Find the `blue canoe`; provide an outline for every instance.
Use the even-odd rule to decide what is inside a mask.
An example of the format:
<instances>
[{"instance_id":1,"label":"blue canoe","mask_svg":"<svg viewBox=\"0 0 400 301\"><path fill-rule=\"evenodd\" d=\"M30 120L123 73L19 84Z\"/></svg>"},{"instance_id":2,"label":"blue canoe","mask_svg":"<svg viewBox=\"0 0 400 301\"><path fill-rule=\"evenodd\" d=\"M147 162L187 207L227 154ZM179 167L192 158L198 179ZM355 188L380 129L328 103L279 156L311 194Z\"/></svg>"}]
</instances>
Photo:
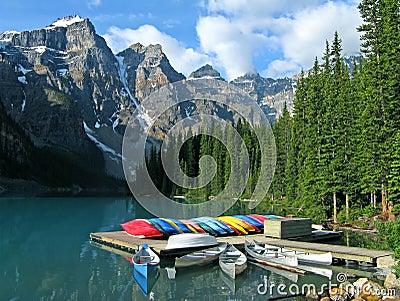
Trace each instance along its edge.
<instances>
[{"instance_id":1,"label":"blue canoe","mask_svg":"<svg viewBox=\"0 0 400 301\"><path fill-rule=\"evenodd\" d=\"M147 219L147 221L163 234L165 236L169 236L169 233L162 228L159 224L152 219Z\"/></svg>"},{"instance_id":2,"label":"blue canoe","mask_svg":"<svg viewBox=\"0 0 400 301\"><path fill-rule=\"evenodd\" d=\"M284 217L273 215L264 215L265 217L271 219L271 220L280 219L284 219Z\"/></svg>"},{"instance_id":3,"label":"blue canoe","mask_svg":"<svg viewBox=\"0 0 400 301\"><path fill-rule=\"evenodd\" d=\"M135 269L137 273L146 278L147 278L147 276L155 272L158 268L159 262L160 264L160 259L158 255L146 244L144 244L138 252L133 256L132 261L134 265L134 269Z\"/></svg>"},{"instance_id":4,"label":"blue canoe","mask_svg":"<svg viewBox=\"0 0 400 301\"><path fill-rule=\"evenodd\" d=\"M264 228L264 224L251 217L243 215L234 215L234 217L241 219L247 222L252 224L258 228Z\"/></svg>"},{"instance_id":5,"label":"blue canoe","mask_svg":"<svg viewBox=\"0 0 400 301\"><path fill-rule=\"evenodd\" d=\"M151 218L153 219L149 219L149 222L153 223L153 222L158 224L164 231L168 233L168 235L178 234L180 233L179 230L172 226L171 224L164 220L162 220L158 218Z\"/></svg>"},{"instance_id":6,"label":"blue canoe","mask_svg":"<svg viewBox=\"0 0 400 301\"><path fill-rule=\"evenodd\" d=\"M219 234L211 228L207 223L199 220L193 219L190 220L195 223L205 231L210 234L214 236L216 236Z\"/></svg>"},{"instance_id":7,"label":"blue canoe","mask_svg":"<svg viewBox=\"0 0 400 301\"><path fill-rule=\"evenodd\" d=\"M148 296L158 279L160 274L158 269L153 273L149 274L145 276L134 267L133 272L133 277L140 288L142 292L145 296Z\"/></svg>"},{"instance_id":8,"label":"blue canoe","mask_svg":"<svg viewBox=\"0 0 400 301\"><path fill-rule=\"evenodd\" d=\"M206 219L207 219L211 222L217 224L217 225L228 233L231 234L235 234L235 231L227 225L221 221L210 217L202 217Z\"/></svg>"},{"instance_id":9,"label":"blue canoe","mask_svg":"<svg viewBox=\"0 0 400 301\"><path fill-rule=\"evenodd\" d=\"M176 219L170 218L167 219L173 222L185 233L196 233L194 232L193 231L189 229L189 227L182 222Z\"/></svg>"},{"instance_id":10,"label":"blue canoe","mask_svg":"<svg viewBox=\"0 0 400 301\"><path fill-rule=\"evenodd\" d=\"M226 235L227 233L227 231L226 231L217 224L218 223L213 222L211 218L204 217L201 217L197 218L191 219L196 222L200 222L204 223L212 229L218 235Z\"/></svg>"}]
</instances>

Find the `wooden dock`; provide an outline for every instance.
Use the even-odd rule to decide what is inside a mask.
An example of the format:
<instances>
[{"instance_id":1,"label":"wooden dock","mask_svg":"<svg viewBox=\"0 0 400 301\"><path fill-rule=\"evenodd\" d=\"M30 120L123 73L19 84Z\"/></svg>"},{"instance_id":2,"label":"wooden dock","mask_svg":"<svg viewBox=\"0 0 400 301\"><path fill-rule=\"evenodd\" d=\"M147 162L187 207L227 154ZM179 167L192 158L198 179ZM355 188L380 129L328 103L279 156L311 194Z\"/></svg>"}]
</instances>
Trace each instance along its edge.
<instances>
[{"instance_id":1,"label":"wooden dock","mask_svg":"<svg viewBox=\"0 0 400 301\"><path fill-rule=\"evenodd\" d=\"M349 247L341 245L337 245L317 243L313 243L290 240L283 240L264 237L261 241L270 244L291 249L300 251L304 251L312 253L318 253L331 252L334 259L350 260L359 262L363 262L375 264L378 258L389 256L393 253L389 251L375 250L370 249L355 247Z\"/></svg>"},{"instance_id":2,"label":"wooden dock","mask_svg":"<svg viewBox=\"0 0 400 301\"><path fill-rule=\"evenodd\" d=\"M313 253L332 252L333 258L345 260L350 260L369 263L376 264L378 258L390 256L393 253L389 251L373 250L362 248L328 244L314 243L291 240L279 239L267 237L263 234L257 234L253 235L232 236L224 237L218 237L217 240L221 242L227 242L243 249L245 240L251 241L255 239L261 242L291 249ZM143 239L134 237L129 235L123 231L117 231L113 232L106 232L90 233L90 241L131 254L137 251L141 245L145 243L152 247L162 257L169 256L165 249L168 240L162 239Z\"/></svg>"}]
</instances>

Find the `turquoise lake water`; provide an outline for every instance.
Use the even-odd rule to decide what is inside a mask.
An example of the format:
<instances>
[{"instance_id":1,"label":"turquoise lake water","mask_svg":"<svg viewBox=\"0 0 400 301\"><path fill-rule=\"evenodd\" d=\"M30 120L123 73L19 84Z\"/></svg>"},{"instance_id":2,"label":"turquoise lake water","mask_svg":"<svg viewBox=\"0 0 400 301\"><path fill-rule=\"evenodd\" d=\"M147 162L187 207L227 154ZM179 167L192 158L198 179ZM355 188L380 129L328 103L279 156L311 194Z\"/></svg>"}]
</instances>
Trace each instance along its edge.
<instances>
[{"instance_id":1,"label":"turquoise lake water","mask_svg":"<svg viewBox=\"0 0 400 301\"><path fill-rule=\"evenodd\" d=\"M271 296L282 296L282 290L277 289L279 284L286 286L283 291L295 293L297 289L301 290L305 284L314 284L318 290L324 284L329 284L330 280L326 277L311 274L305 275L286 274L280 275L251 264L244 273L237 278L235 282L226 279L219 269L218 265L205 268L178 272L175 280L168 279L165 269L161 269L150 294L144 295L132 276L133 268L127 259L120 255L103 250L89 243L89 232L121 230L120 223L136 218L145 218L150 216L132 199L114 198L37 198L35 199L0 199L0 300L265 300ZM336 276L344 269L334 267L331 282L336 285Z\"/></svg>"}]
</instances>

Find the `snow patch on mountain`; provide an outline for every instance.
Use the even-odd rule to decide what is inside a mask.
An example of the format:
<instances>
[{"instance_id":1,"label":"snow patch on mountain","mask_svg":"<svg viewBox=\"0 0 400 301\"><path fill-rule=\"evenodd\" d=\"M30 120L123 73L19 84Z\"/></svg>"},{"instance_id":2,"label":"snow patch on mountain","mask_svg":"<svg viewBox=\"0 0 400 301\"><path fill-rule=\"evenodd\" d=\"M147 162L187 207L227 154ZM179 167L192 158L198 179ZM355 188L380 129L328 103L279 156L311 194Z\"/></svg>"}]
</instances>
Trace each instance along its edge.
<instances>
[{"instance_id":1,"label":"snow patch on mountain","mask_svg":"<svg viewBox=\"0 0 400 301\"><path fill-rule=\"evenodd\" d=\"M132 102L134 102L135 106L139 108L139 104L136 99L132 94L129 88L127 81L127 74L126 69L127 71L127 65L123 63L124 57L119 56L115 56L117 60L118 64L117 66L120 79L120 80L128 94Z\"/></svg>"},{"instance_id":2,"label":"snow patch on mountain","mask_svg":"<svg viewBox=\"0 0 400 301\"><path fill-rule=\"evenodd\" d=\"M68 75L68 69L62 68L63 69L59 69L58 68L57 73L59 76L63 76Z\"/></svg>"},{"instance_id":3,"label":"snow patch on mountain","mask_svg":"<svg viewBox=\"0 0 400 301\"><path fill-rule=\"evenodd\" d=\"M15 66L15 70L16 74L18 72L22 72L23 75L26 75L27 73L33 71L29 69L25 69L21 64L17 64L19 65Z\"/></svg>"},{"instance_id":4,"label":"snow patch on mountain","mask_svg":"<svg viewBox=\"0 0 400 301\"><path fill-rule=\"evenodd\" d=\"M58 27L63 27L65 28L75 23L78 23L84 21L84 19L77 15L73 16L69 16L64 18L58 19L49 26L45 28L49 30L51 29L54 29Z\"/></svg>"},{"instance_id":5,"label":"snow patch on mountain","mask_svg":"<svg viewBox=\"0 0 400 301\"><path fill-rule=\"evenodd\" d=\"M24 95L24 99L23 97L21 108L21 112L24 112L26 103L26 95L24 90L22 90L22 91Z\"/></svg>"},{"instance_id":6,"label":"snow patch on mountain","mask_svg":"<svg viewBox=\"0 0 400 301\"><path fill-rule=\"evenodd\" d=\"M97 147L103 151L121 159L122 159L122 155L120 154L110 147L99 141L94 135L95 135L94 131L89 128L85 122L84 120L83 123L83 124L85 132L88 138L95 143Z\"/></svg>"},{"instance_id":7,"label":"snow patch on mountain","mask_svg":"<svg viewBox=\"0 0 400 301\"><path fill-rule=\"evenodd\" d=\"M27 84L29 83L26 81L26 77L24 76L19 76L18 79L19 82L26 85Z\"/></svg>"},{"instance_id":8,"label":"snow patch on mountain","mask_svg":"<svg viewBox=\"0 0 400 301\"><path fill-rule=\"evenodd\" d=\"M138 114L139 124L144 128L148 127L146 126L150 124L151 124L151 119L147 112L144 112L136 98L134 97L129 88L127 80L127 65L123 62L124 58L125 57L119 56L115 56L118 63L117 67L120 79L120 80L129 96L130 100L135 104Z\"/></svg>"},{"instance_id":9,"label":"snow patch on mountain","mask_svg":"<svg viewBox=\"0 0 400 301\"><path fill-rule=\"evenodd\" d=\"M0 42L11 42L13 37L18 34L21 33L13 30L8 30L10 31L7 31L0 33Z\"/></svg>"}]
</instances>

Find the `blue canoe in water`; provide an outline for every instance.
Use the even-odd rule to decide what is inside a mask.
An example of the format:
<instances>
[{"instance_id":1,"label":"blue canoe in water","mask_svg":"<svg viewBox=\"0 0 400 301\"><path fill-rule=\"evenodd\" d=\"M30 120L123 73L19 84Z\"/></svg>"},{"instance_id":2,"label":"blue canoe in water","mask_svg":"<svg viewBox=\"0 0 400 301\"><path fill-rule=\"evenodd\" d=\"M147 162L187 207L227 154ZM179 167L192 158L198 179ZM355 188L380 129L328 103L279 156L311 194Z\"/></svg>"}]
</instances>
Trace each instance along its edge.
<instances>
[{"instance_id":1,"label":"blue canoe in water","mask_svg":"<svg viewBox=\"0 0 400 301\"><path fill-rule=\"evenodd\" d=\"M171 224L164 220L157 218L153 218L148 220L152 223L156 223L160 227L166 232L170 235L178 234L181 232L176 228L171 225Z\"/></svg>"},{"instance_id":2,"label":"blue canoe in water","mask_svg":"<svg viewBox=\"0 0 400 301\"><path fill-rule=\"evenodd\" d=\"M247 222L252 224L258 228L262 229L264 228L264 224L251 217L243 215L234 215L234 217L241 219Z\"/></svg>"},{"instance_id":3,"label":"blue canoe in water","mask_svg":"<svg viewBox=\"0 0 400 301\"><path fill-rule=\"evenodd\" d=\"M134 267L133 272L133 277L140 288L143 294L147 297L151 291L158 279L160 275L159 269L157 269L152 273L145 276L136 269Z\"/></svg>"},{"instance_id":4,"label":"blue canoe in water","mask_svg":"<svg viewBox=\"0 0 400 301\"><path fill-rule=\"evenodd\" d=\"M160 259L158 255L146 244L144 244L138 252L133 256L132 261L134 265L134 268L138 274L145 278L149 275L155 272L158 268L159 262L160 264Z\"/></svg>"},{"instance_id":5,"label":"blue canoe in water","mask_svg":"<svg viewBox=\"0 0 400 301\"><path fill-rule=\"evenodd\" d=\"M207 225L210 228L218 235L225 235L228 233L224 229L220 227L217 223L213 222L211 218L203 217L198 217L200 218L196 218L192 219L193 221L203 223Z\"/></svg>"}]
</instances>

